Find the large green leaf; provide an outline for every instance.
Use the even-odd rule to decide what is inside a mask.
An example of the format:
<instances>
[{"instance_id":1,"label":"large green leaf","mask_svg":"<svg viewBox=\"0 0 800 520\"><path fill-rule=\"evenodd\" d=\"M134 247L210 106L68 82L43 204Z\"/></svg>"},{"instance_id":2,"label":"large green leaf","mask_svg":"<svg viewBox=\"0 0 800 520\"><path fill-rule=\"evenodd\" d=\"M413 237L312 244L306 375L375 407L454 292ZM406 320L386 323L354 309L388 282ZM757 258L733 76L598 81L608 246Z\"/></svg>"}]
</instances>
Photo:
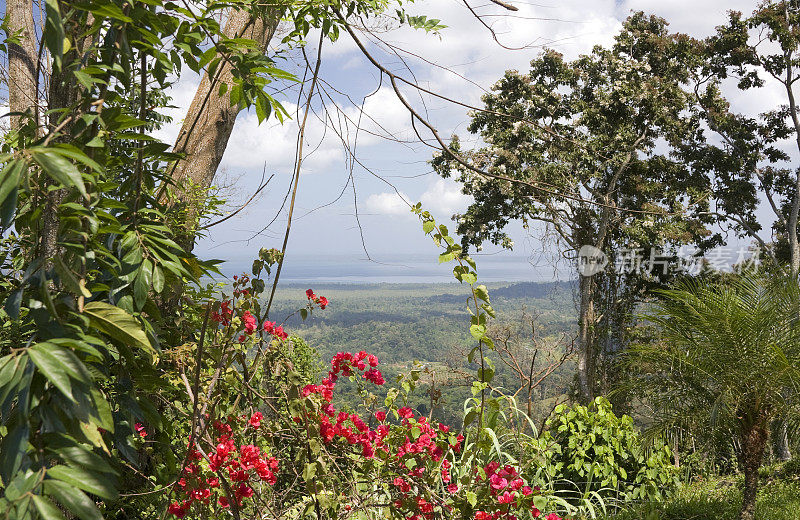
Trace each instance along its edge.
<instances>
[{"instance_id":1,"label":"large green leaf","mask_svg":"<svg viewBox=\"0 0 800 520\"><path fill-rule=\"evenodd\" d=\"M93 494L106 499L112 500L116 498L118 494L113 484L113 480L106 474L98 474L78 467L62 465L58 465L48 469L46 474L50 477L59 480Z\"/></svg>"},{"instance_id":2,"label":"large green leaf","mask_svg":"<svg viewBox=\"0 0 800 520\"><path fill-rule=\"evenodd\" d=\"M141 325L136 319L121 308L102 302L90 302L84 308L84 314L89 317L92 325L117 340L127 345L143 349L155 357L156 353Z\"/></svg>"},{"instance_id":3,"label":"large green leaf","mask_svg":"<svg viewBox=\"0 0 800 520\"><path fill-rule=\"evenodd\" d=\"M53 354L52 350L62 348L55 345L46 343L40 343L28 349L28 354L30 358L42 374L57 388L68 398L74 402L68 366L67 368L60 358Z\"/></svg>"},{"instance_id":4,"label":"large green leaf","mask_svg":"<svg viewBox=\"0 0 800 520\"><path fill-rule=\"evenodd\" d=\"M9 482L13 476L19 469L27 451L28 439L30 431L27 423L21 423L10 429L0 443L0 475L4 482Z\"/></svg>"},{"instance_id":5,"label":"large green leaf","mask_svg":"<svg viewBox=\"0 0 800 520\"><path fill-rule=\"evenodd\" d=\"M44 489L45 493L57 499L60 504L69 510L82 520L103 520L103 517L93 501L82 491L64 482L57 480L49 479L44 481Z\"/></svg>"},{"instance_id":6,"label":"large green leaf","mask_svg":"<svg viewBox=\"0 0 800 520\"><path fill-rule=\"evenodd\" d=\"M54 266L59 275L61 280L68 289L77 295L82 295L88 298L92 296L91 292L87 290L83 281L78 279L67 265L58 257L53 258Z\"/></svg>"},{"instance_id":7,"label":"large green leaf","mask_svg":"<svg viewBox=\"0 0 800 520\"><path fill-rule=\"evenodd\" d=\"M60 70L63 53L64 28L57 0L45 0L45 6L46 16L45 27L43 34L46 46L53 60L53 64L54 70Z\"/></svg>"},{"instance_id":8,"label":"large green leaf","mask_svg":"<svg viewBox=\"0 0 800 520\"><path fill-rule=\"evenodd\" d=\"M32 349L47 349L50 354L61 362L66 369L69 376L73 379L88 385L92 383L92 377L86 367L70 349L64 347L51 342L43 342L32 347Z\"/></svg>"},{"instance_id":9,"label":"large green leaf","mask_svg":"<svg viewBox=\"0 0 800 520\"><path fill-rule=\"evenodd\" d=\"M74 164L55 151L44 148L32 148L28 150L32 153L33 157L36 162L45 172L50 177L65 186L74 187L79 191L84 198L88 198L86 189L80 172Z\"/></svg>"},{"instance_id":10,"label":"large green leaf","mask_svg":"<svg viewBox=\"0 0 800 520\"><path fill-rule=\"evenodd\" d=\"M8 483L5 489L5 498L6 498L12 501L18 501L26 494L33 490L39 481L39 474L29 470L23 471L18 471L12 479Z\"/></svg>"},{"instance_id":11,"label":"large green leaf","mask_svg":"<svg viewBox=\"0 0 800 520\"><path fill-rule=\"evenodd\" d=\"M43 520L63 520L64 517L60 510L48 499L38 495L33 495L32 499L37 509Z\"/></svg>"},{"instance_id":12,"label":"large green leaf","mask_svg":"<svg viewBox=\"0 0 800 520\"><path fill-rule=\"evenodd\" d=\"M74 466L80 466L88 468L95 472L112 474L116 474L114 470L103 458L80 445L76 444L69 446L48 446L48 451L55 453L70 464Z\"/></svg>"},{"instance_id":13,"label":"large green leaf","mask_svg":"<svg viewBox=\"0 0 800 520\"><path fill-rule=\"evenodd\" d=\"M160 267L154 266L153 270L152 283L153 289L156 293L160 293L163 291L165 280L164 276L163 271Z\"/></svg>"},{"instance_id":14,"label":"large green leaf","mask_svg":"<svg viewBox=\"0 0 800 520\"><path fill-rule=\"evenodd\" d=\"M7 163L0 174L0 207L7 209L5 204L7 199L14 202L14 210L16 205L16 195L21 175L25 167L25 162L21 160L15 160ZM2 224L5 228L10 222L10 216L2 214ZM13 216L13 210L10 215Z\"/></svg>"},{"instance_id":15,"label":"large green leaf","mask_svg":"<svg viewBox=\"0 0 800 520\"><path fill-rule=\"evenodd\" d=\"M28 356L24 354L16 358L9 356L7 361L0 370L0 409L6 408L8 401L12 400L18 395L20 385L23 384L24 377L28 364Z\"/></svg>"}]
</instances>

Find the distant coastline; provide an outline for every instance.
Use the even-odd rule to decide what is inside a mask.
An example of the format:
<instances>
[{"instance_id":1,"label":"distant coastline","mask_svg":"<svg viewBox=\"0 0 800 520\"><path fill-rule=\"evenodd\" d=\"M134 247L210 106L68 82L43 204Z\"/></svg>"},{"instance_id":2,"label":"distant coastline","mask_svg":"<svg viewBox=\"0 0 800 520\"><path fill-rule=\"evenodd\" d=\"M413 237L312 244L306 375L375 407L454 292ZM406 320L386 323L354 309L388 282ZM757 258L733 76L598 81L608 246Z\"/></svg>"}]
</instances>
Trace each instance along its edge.
<instances>
[{"instance_id":1,"label":"distant coastline","mask_svg":"<svg viewBox=\"0 0 800 520\"><path fill-rule=\"evenodd\" d=\"M282 269L281 280L284 284L297 283L332 283L355 284L398 283L458 283L452 276L452 264L438 264L435 258L425 255L411 255L394 258L390 261L370 261L362 257L343 255L322 255L318 256L299 255L288 258ZM476 257L479 279L483 282L549 282L570 280L572 272L566 274L564 267L559 271L550 266L534 266L528 257L518 256L488 255ZM253 260L231 259L221 265L221 272L227 277L249 271Z\"/></svg>"}]
</instances>

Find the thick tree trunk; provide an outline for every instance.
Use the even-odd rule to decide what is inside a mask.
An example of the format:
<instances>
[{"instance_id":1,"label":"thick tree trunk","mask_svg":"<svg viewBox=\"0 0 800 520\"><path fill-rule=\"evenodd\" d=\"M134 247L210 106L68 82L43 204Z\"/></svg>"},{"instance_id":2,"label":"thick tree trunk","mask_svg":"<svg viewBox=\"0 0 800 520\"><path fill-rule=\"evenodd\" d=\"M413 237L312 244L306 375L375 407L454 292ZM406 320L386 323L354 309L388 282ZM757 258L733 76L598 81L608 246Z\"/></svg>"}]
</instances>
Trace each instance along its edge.
<instances>
[{"instance_id":1,"label":"thick tree trunk","mask_svg":"<svg viewBox=\"0 0 800 520\"><path fill-rule=\"evenodd\" d=\"M594 300L595 284L593 278L579 275L579 329L577 371L579 399L586 404L590 403L594 397L594 385L593 381L594 371L594 332L596 319L595 314Z\"/></svg>"},{"instance_id":2,"label":"thick tree trunk","mask_svg":"<svg viewBox=\"0 0 800 520\"><path fill-rule=\"evenodd\" d=\"M44 259L47 267L51 266L54 258L58 253L58 232L60 221L58 213L60 206L68 194L68 190L63 188L47 192L41 219L41 223L38 256ZM48 105L50 109L69 107L76 101L77 92L70 75L63 73L52 73L48 97ZM51 114L49 125L53 129L59 125L59 118L64 116L57 112ZM62 130L66 135L71 125L67 124Z\"/></svg>"},{"instance_id":3,"label":"thick tree trunk","mask_svg":"<svg viewBox=\"0 0 800 520\"><path fill-rule=\"evenodd\" d=\"M38 95L36 87L37 49L35 38L35 28L32 10L32 2L28 0L6 0L6 16L9 32L21 31L19 44L14 43L8 44L9 76L9 108L11 112L32 112L34 107L38 104ZM20 123L20 116L12 116L11 121L12 128L18 128Z\"/></svg>"},{"instance_id":4,"label":"thick tree trunk","mask_svg":"<svg viewBox=\"0 0 800 520\"><path fill-rule=\"evenodd\" d=\"M759 417L753 425L742 426L741 435L741 448L739 456L739 460L743 470L745 478L742 507L740 511L739 520L754 520L756 500L758 488L758 471L762 462L768 438L767 421L763 418Z\"/></svg>"},{"instance_id":5,"label":"thick tree trunk","mask_svg":"<svg viewBox=\"0 0 800 520\"><path fill-rule=\"evenodd\" d=\"M228 144L240 106L230 106L230 87L223 95L219 95L219 86L224 83L232 86L231 65L222 62L215 77L204 76L195 95L174 146L175 151L186 154L187 159L179 162L171 177L179 184L187 180L203 187L210 186ZM256 41L265 53L277 26L278 19L264 20L253 16L247 11L237 10L232 12L224 28L225 35L232 38L237 37L249 38ZM180 192L181 199L186 195Z\"/></svg>"},{"instance_id":6,"label":"thick tree trunk","mask_svg":"<svg viewBox=\"0 0 800 520\"><path fill-rule=\"evenodd\" d=\"M67 68L67 64L76 59L83 52L88 41L86 37L82 34L87 20L82 23L77 20L73 20L64 27L72 47L63 59L64 67L60 70L51 71L47 102L48 109L57 111L51 112L48 123L49 132L60 126L59 134L53 138L53 142L69 141L73 125L71 121L61 126L64 117L68 117L72 114L65 114L58 110L75 106L78 99L78 88L74 76ZM63 188L47 192L40 222L40 234L37 255L45 260L45 267L51 267L55 256L60 253L58 243L58 232L60 224L59 209L69 193L68 189ZM67 11L69 7L68 3L62 0L58 3L62 13ZM50 181L45 180L44 190Z\"/></svg>"}]
</instances>

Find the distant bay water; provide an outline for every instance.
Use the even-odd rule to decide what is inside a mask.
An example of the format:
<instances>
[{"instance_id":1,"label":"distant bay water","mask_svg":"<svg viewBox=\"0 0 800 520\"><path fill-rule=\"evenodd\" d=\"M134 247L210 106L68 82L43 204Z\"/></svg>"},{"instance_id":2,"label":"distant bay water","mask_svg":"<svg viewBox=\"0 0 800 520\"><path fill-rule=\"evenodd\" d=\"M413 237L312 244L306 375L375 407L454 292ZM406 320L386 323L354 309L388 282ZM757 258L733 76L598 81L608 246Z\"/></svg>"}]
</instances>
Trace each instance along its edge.
<instances>
[{"instance_id":1,"label":"distant bay water","mask_svg":"<svg viewBox=\"0 0 800 520\"><path fill-rule=\"evenodd\" d=\"M457 283L452 274L453 263L437 264L437 258L425 255L410 255L395 257L391 259L377 259L371 260L353 255L288 255L282 269L281 280L286 283L314 282L333 283ZM559 272L551 266L535 265L527 256L497 255L474 255L477 265L479 279L485 282L547 281L566 280L571 278L564 268ZM228 277L251 270L252 260L232 259L226 261L221 267L222 273Z\"/></svg>"}]
</instances>

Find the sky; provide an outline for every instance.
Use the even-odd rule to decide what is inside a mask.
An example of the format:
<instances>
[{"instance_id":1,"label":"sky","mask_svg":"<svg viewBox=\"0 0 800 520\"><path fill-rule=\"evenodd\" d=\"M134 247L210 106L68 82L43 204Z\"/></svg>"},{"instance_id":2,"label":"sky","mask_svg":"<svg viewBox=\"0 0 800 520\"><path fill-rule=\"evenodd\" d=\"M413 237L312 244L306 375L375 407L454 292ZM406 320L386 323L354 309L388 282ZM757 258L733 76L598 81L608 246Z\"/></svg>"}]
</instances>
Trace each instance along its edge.
<instances>
[{"instance_id":1,"label":"sky","mask_svg":"<svg viewBox=\"0 0 800 520\"><path fill-rule=\"evenodd\" d=\"M375 262L404 269L408 258L429 258L436 263L437 248L423 234L418 220L409 210L408 203L418 202L454 230L450 217L467 207L471 199L461 193L457 184L434 175L428 163L435 149L415 137L408 113L376 70L345 33L336 43L323 43L320 87L325 106L316 98L308 125L296 207L287 252L287 263L293 258L326 269L340 261ZM727 9L752 12L757 2L738 0L539 0L511 1L520 10L512 14L486 0L475 1L473 6L493 28L500 43L458 0L428 0L406 5L409 12L439 19L447 27L437 34L406 28L387 30L375 26L373 36L360 35L376 58L388 68L434 92L469 105L480 105L480 97L509 69L521 70L547 46L573 58L590 51L594 45L610 45L624 18L636 9L666 17L672 30L700 37L711 34L715 26L725 22ZM254 112L240 113L217 178L233 209L249 197L263 177L274 175L266 189L237 216L211 229L195 248L200 257L227 259L231 265L244 265L262 247L280 247L286 224L286 208L281 209L293 174L296 139L299 121L297 87L276 95L293 117L282 125L274 119L259 125ZM550 245L516 223L509 227L516 246L512 252L486 246L485 255L525 258L532 264L531 279L548 279L570 271ZM403 87L405 96L446 138L455 133L465 135L469 117L466 107ZM170 91L175 107L168 111L175 121L159 131L159 137L173 142L200 78L186 76ZM778 102L778 93L769 89L761 96L741 96L732 91L734 108L755 114ZM280 55L277 65L302 73L299 51ZM342 134L358 160L352 161L337 133ZM306 51L312 59L317 55L314 43ZM546 269L556 263L556 271ZM430 134L422 133L431 144Z\"/></svg>"}]
</instances>

